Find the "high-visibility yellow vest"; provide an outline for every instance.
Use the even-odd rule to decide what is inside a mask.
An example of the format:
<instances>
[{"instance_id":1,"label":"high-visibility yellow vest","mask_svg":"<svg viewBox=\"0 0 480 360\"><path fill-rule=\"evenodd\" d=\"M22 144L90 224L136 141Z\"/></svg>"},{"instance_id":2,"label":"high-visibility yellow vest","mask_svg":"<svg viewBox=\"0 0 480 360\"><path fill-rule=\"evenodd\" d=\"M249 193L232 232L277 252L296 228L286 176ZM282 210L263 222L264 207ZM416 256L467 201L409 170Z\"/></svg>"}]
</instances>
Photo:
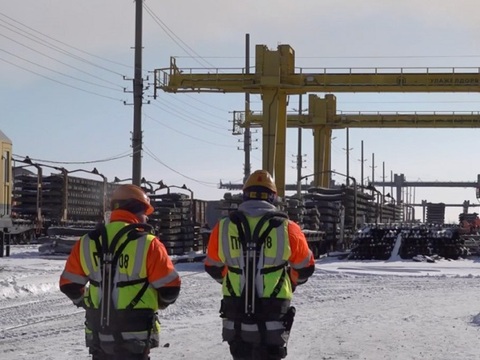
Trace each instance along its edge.
<instances>
[{"instance_id":1,"label":"high-visibility yellow vest","mask_svg":"<svg viewBox=\"0 0 480 360\"><path fill-rule=\"evenodd\" d=\"M291 254L291 250L288 235L288 221L283 221L281 225L272 229L266 238L260 250L256 266L255 287L257 297L262 298L274 298L292 300L292 287L290 279L287 273L287 264ZM220 220L219 227L219 256L222 262L227 265L228 269L227 275L223 279L222 287L223 295L233 297L240 297L246 285L245 272L244 249L241 241L239 237L239 231L237 225L233 223L229 217ZM254 229L260 221L262 216L254 217L246 216L250 229ZM262 234L268 228L268 221L262 227L258 234Z\"/></svg>"},{"instance_id":2,"label":"high-visibility yellow vest","mask_svg":"<svg viewBox=\"0 0 480 360\"><path fill-rule=\"evenodd\" d=\"M141 291L144 286L147 287L143 294L136 302L132 309L150 309L154 311L158 310L158 295L156 290L152 286L148 284L146 264L147 253L154 236L150 234L143 234L139 237L133 240L127 241L128 234L124 234L120 239L115 248L115 252L127 242L126 246L119 255L114 274L111 298L112 298L114 308L119 310L127 308ZM88 308L98 309L102 299L102 275L100 265L100 255L95 240L90 238L88 234L81 238L80 253L81 265L91 284L86 291L85 296L85 303ZM105 226L109 245L117 232L129 224L122 222L113 222Z\"/></svg>"}]
</instances>

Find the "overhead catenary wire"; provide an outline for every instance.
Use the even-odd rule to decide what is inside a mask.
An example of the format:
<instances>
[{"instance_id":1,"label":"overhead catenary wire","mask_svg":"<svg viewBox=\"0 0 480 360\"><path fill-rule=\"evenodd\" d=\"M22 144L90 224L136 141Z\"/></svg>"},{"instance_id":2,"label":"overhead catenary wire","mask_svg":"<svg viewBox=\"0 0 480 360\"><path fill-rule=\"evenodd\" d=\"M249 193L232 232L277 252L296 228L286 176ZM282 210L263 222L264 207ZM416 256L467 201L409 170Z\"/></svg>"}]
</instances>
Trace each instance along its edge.
<instances>
[{"instance_id":1,"label":"overhead catenary wire","mask_svg":"<svg viewBox=\"0 0 480 360\"><path fill-rule=\"evenodd\" d=\"M76 60L84 62L94 66L95 64L88 60L59 47L57 44L68 45L49 36L38 32L32 28L28 27L31 30L56 42L56 44L24 30L10 22L5 22L0 16L0 26L9 30L37 44L58 52L63 55L67 55ZM4 62L12 65L26 71L62 85L88 93L106 98L123 102L123 100L108 96L63 82L26 67L5 59L0 58ZM88 76L94 76L86 71L44 53L5 35L1 34L3 36L23 47L28 49L70 68L83 73ZM78 161L56 161L41 159L31 159L35 161L51 164L85 164L112 161L132 155L130 151L129 153L121 156L98 160ZM31 61L11 52L6 51L10 56L18 58L28 63L56 73L63 76L92 85L99 86L100 85L60 72L39 64L35 61ZM212 132L208 127L229 131L228 126L223 127L208 120L198 121L198 118L191 123L198 125L200 121L200 127ZM198 112L202 112L206 114L210 117L222 118L199 108L201 107L190 106ZM220 111L226 111L215 106L191 97L196 101ZM194 53L199 56L195 51L184 42L180 40L177 44L185 43L187 53L189 53L188 49L190 49L190 53ZM84 52L77 48L69 47L87 54L93 56L90 53ZM224 146L217 143L206 142L213 145ZM225 133L218 132L217 133L224 137ZM104 70L109 70L104 67L96 66ZM111 71L118 76L123 74ZM198 183L205 183L197 179ZM111 84L117 86L117 84L111 82ZM176 97L174 101L180 101ZM108 87L100 86L109 89L113 89ZM187 115L186 121L190 120ZM174 33L173 36L179 39ZM207 127L202 127L201 124L205 125ZM98 78L100 80L104 81L104 79ZM229 147L227 144L223 147ZM19 31L26 32L23 34ZM22 24L12 19L17 23ZM172 33L168 26L167 28ZM6 23L9 27L5 26ZM188 136L188 134L183 135Z\"/></svg>"},{"instance_id":2,"label":"overhead catenary wire","mask_svg":"<svg viewBox=\"0 0 480 360\"><path fill-rule=\"evenodd\" d=\"M124 100L101 94L91 91L69 84L57 80L31 70L14 63L5 59L1 58L0 57L0 61L2 61L14 66L31 73L44 78L51 81L80 91L94 95L112 100L124 102Z\"/></svg>"},{"instance_id":3,"label":"overhead catenary wire","mask_svg":"<svg viewBox=\"0 0 480 360\"><path fill-rule=\"evenodd\" d=\"M178 95L178 94L175 95L167 93L169 97L169 99L172 99L178 102L185 104L190 107L205 114L211 116L209 117L214 117L218 119L225 120L223 116L216 115L201 108L202 107L195 106L187 102L182 100ZM228 110L226 110L218 108L211 106L214 108L218 110L223 112L228 113ZM202 102L198 100L193 97L190 97L194 100L196 100L208 106L209 104Z\"/></svg>"},{"instance_id":4,"label":"overhead catenary wire","mask_svg":"<svg viewBox=\"0 0 480 360\"><path fill-rule=\"evenodd\" d=\"M216 106L200 100L191 95L187 93L182 94L192 99L193 100L198 102L202 104L212 108L215 109L226 112L228 112L228 110L223 109Z\"/></svg>"},{"instance_id":5,"label":"overhead catenary wire","mask_svg":"<svg viewBox=\"0 0 480 360\"><path fill-rule=\"evenodd\" d=\"M209 144L215 146L230 148L234 148L233 147L232 145L225 145L212 142L206 140L201 138L196 137L192 135L185 133L170 126L150 116L144 112L143 115L147 118L171 130L195 140Z\"/></svg>"},{"instance_id":6,"label":"overhead catenary wire","mask_svg":"<svg viewBox=\"0 0 480 360\"><path fill-rule=\"evenodd\" d=\"M186 53L190 55L193 53L197 57L191 57L204 68L206 63L210 67L216 67L208 62L187 44L174 33L144 2L143 6L147 12L152 18L162 29L168 37L169 37ZM196 59L201 59L203 62L203 64L199 61Z\"/></svg>"},{"instance_id":7,"label":"overhead catenary wire","mask_svg":"<svg viewBox=\"0 0 480 360\"><path fill-rule=\"evenodd\" d=\"M191 118L178 112L178 110L169 105L165 103L159 104L157 102L153 102L152 105L168 113L178 117L184 120L185 121L205 130L218 134L218 135L225 136L228 130L227 128L223 128L224 131L225 129L225 133L221 133L210 128L213 126L210 124L202 125L203 123L198 120L194 120ZM157 101L159 101L158 98Z\"/></svg>"},{"instance_id":8,"label":"overhead catenary wire","mask_svg":"<svg viewBox=\"0 0 480 360\"><path fill-rule=\"evenodd\" d=\"M16 32L17 33L22 36L27 38L40 44L70 57L78 61L80 61L101 69L115 74L121 76L125 75L115 71L114 71L104 66L97 64L63 49L55 45L50 42L17 27L6 22L8 25L26 33L37 40L32 40L29 36ZM36 32L65 46L73 47L65 43L55 39L49 36L39 32L27 26L22 24L22 25ZM88 54L92 56L91 54L81 50L74 48L75 50L83 52ZM0 12L0 14L10 19L13 19L7 16ZM0 25L1 26L9 28L3 25ZM15 31L9 29L10 31L15 32ZM18 21L14 20L20 24Z\"/></svg>"},{"instance_id":9,"label":"overhead catenary wire","mask_svg":"<svg viewBox=\"0 0 480 360\"><path fill-rule=\"evenodd\" d=\"M174 169L159 159L153 152L148 149L148 147L144 146L144 150L147 155L149 156L154 160L173 172L185 178L195 182L202 185L209 187L214 187L212 186L213 184L215 188L217 188L217 184L212 182L208 182L199 180L186 175Z\"/></svg>"},{"instance_id":10,"label":"overhead catenary wire","mask_svg":"<svg viewBox=\"0 0 480 360\"><path fill-rule=\"evenodd\" d=\"M130 149L128 152L124 152L107 158L95 160L77 161L58 161L42 159L34 158L30 157L29 156L30 160L38 162L53 164L66 164L64 165L70 164L72 165L77 164L87 164L100 163L112 161L123 158L128 157L132 155L132 151ZM27 157L22 155L16 154L12 154L15 158L18 158L13 160L17 161L22 161Z\"/></svg>"},{"instance_id":11,"label":"overhead catenary wire","mask_svg":"<svg viewBox=\"0 0 480 360\"><path fill-rule=\"evenodd\" d=\"M26 48L43 56L61 64L65 66L76 70L82 73L92 77L98 80L117 86L123 90L123 87L113 82L100 77L96 75L83 70L77 67L60 60L57 59L42 52L31 47L21 43L14 39L3 34L0 34L1 36ZM11 53L13 57L14 56L18 56L16 55Z\"/></svg>"},{"instance_id":12,"label":"overhead catenary wire","mask_svg":"<svg viewBox=\"0 0 480 360\"><path fill-rule=\"evenodd\" d=\"M87 84L117 91L123 91L123 89L119 89L95 83L76 77L69 75L34 62L14 54L6 50L2 49L0 49L0 51L33 65L37 66L41 68L52 72L65 77L82 82Z\"/></svg>"}]
</instances>

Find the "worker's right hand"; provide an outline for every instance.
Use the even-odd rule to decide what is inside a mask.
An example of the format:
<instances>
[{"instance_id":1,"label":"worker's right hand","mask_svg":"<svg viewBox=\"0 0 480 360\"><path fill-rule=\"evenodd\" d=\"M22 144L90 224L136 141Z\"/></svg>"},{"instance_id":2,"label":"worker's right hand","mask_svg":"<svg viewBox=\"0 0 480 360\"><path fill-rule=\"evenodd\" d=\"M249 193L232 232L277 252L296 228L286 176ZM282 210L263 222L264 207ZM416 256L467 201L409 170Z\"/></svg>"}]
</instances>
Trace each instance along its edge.
<instances>
[{"instance_id":1,"label":"worker's right hand","mask_svg":"<svg viewBox=\"0 0 480 360\"><path fill-rule=\"evenodd\" d=\"M86 309L87 307L85 303L85 299L82 295L82 298L74 300L73 302L75 306L78 306L76 307L81 308Z\"/></svg>"}]
</instances>

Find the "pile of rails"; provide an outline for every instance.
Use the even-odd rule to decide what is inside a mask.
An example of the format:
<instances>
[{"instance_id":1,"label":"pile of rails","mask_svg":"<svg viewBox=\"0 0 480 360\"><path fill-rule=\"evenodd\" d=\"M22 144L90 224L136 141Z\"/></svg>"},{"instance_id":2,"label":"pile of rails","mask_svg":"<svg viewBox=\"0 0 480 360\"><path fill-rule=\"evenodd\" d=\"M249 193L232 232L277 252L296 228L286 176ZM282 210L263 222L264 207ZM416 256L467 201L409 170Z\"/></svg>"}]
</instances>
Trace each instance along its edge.
<instances>
[{"instance_id":1,"label":"pile of rails","mask_svg":"<svg viewBox=\"0 0 480 360\"><path fill-rule=\"evenodd\" d=\"M62 174L53 174L49 176L41 176L25 173L19 173L14 176L14 184L12 212L17 219L24 219L32 224L35 238L53 244L71 240L73 230L76 238L94 228L96 224L103 222L105 218L105 211L109 209L109 195L121 184L69 176ZM200 232L200 228L205 222L207 202L194 199L187 195L178 193L170 193L158 195L151 189L145 189L157 211L150 218L150 223L154 226L155 232L164 243L170 255L177 255L204 249L204 238ZM11 243L17 243L15 239Z\"/></svg>"},{"instance_id":2,"label":"pile of rails","mask_svg":"<svg viewBox=\"0 0 480 360\"><path fill-rule=\"evenodd\" d=\"M316 257L329 251L338 250L347 250L350 246L350 241L358 224L369 222L393 222L400 219L403 215L400 207L390 203L378 203L374 201L375 197L366 190L356 192L352 186L342 186L337 188L331 188L311 187L306 193L285 198L283 202L278 205L280 209L286 212L291 220L299 224L307 238L309 245ZM227 193L221 203L222 215L228 215L229 211L236 209L242 201L241 194L237 195Z\"/></svg>"},{"instance_id":3,"label":"pile of rails","mask_svg":"<svg viewBox=\"0 0 480 360\"><path fill-rule=\"evenodd\" d=\"M23 218L32 220L36 219L39 212L44 222L55 224L65 221L102 221L105 203L104 192L110 193L112 187L117 186L109 183L107 189L103 189L105 185L103 181L99 181L76 177L69 177L65 179L62 175L43 176L39 184L37 176L22 174L14 177L13 205L12 212Z\"/></svg>"},{"instance_id":4,"label":"pile of rails","mask_svg":"<svg viewBox=\"0 0 480 360\"><path fill-rule=\"evenodd\" d=\"M170 255L181 255L190 253L204 248L204 238L200 232L202 221L205 217L206 203L201 201L196 201L186 194L178 193L168 193L166 194L151 194L150 197L152 205L155 209L154 213L149 216L149 222L154 228L155 233L160 239L165 246Z\"/></svg>"},{"instance_id":5,"label":"pile of rails","mask_svg":"<svg viewBox=\"0 0 480 360\"><path fill-rule=\"evenodd\" d=\"M359 188L355 193L355 188L350 186L343 186L335 188L312 187L296 201L300 201L303 204L303 210L299 210L302 206L297 204L293 211L288 204L286 210L292 220L296 221L306 230L322 231L325 232L326 249L335 250L338 248L346 249L349 245L349 239L351 238L356 227L360 224L371 222L375 223L382 222L394 222L398 220L402 217L402 212L400 207L390 203L379 203L374 201L375 196L366 191L359 191ZM287 198L287 204L291 201Z\"/></svg>"},{"instance_id":6,"label":"pile of rails","mask_svg":"<svg viewBox=\"0 0 480 360\"><path fill-rule=\"evenodd\" d=\"M424 224L366 224L363 228L358 231L352 241L352 247L348 258L356 260L386 260L397 256L403 259L412 259L416 260L424 258L433 258L437 257L449 259L458 259L458 258L467 256L471 253L465 243L465 238L460 235L458 226L452 225Z\"/></svg>"},{"instance_id":7,"label":"pile of rails","mask_svg":"<svg viewBox=\"0 0 480 360\"><path fill-rule=\"evenodd\" d=\"M387 260L391 258L395 248L398 253L398 249L397 240L402 228L395 226L391 226L383 224L379 225L371 224L367 224L354 235L352 242L352 247L348 259L355 260Z\"/></svg>"}]
</instances>

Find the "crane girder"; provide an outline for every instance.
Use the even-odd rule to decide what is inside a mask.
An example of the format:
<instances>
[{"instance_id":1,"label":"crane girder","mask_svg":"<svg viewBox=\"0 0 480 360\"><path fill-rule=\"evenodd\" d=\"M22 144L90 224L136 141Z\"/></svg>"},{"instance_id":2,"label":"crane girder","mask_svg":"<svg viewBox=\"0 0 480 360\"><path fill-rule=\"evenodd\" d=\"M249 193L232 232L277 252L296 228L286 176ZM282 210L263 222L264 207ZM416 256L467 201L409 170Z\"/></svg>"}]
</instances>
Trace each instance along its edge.
<instances>
[{"instance_id":1,"label":"crane girder","mask_svg":"<svg viewBox=\"0 0 480 360\"><path fill-rule=\"evenodd\" d=\"M243 69L239 69L239 73L223 73L221 69L213 69L209 74L193 73L194 69L186 69L179 71L172 69L156 69L156 86L166 92L205 92L238 93L249 92L253 94L262 94L265 88L277 88L289 95L296 94L304 94L310 92L327 92L331 93L346 92L437 92L480 92L480 70L475 68L476 72L456 72L464 69L452 68L451 72L435 73L433 68L425 68L425 73L409 73L407 68L400 68L397 73L380 72L381 68L372 69L373 73L354 73L355 69L345 69L346 73L332 73L336 69L319 69L320 73L294 73L286 75L270 76L264 76L260 74L242 74ZM158 80L162 77L163 81ZM159 72L163 72L161 76Z\"/></svg>"},{"instance_id":2,"label":"crane girder","mask_svg":"<svg viewBox=\"0 0 480 360\"><path fill-rule=\"evenodd\" d=\"M333 95L327 94L324 99L309 103L309 114L307 118L301 117L289 118L286 109L286 97L294 94L352 92L390 93L423 92L480 92L480 68L345 68L295 68L295 51L288 45L278 45L276 50L270 50L264 45L256 45L255 73L251 73L244 68L239 69L225 68L210 69L178 68L175 57L171 57L169 68L155 69L154 90L157 97L157 88L170 93L193 92L241 93L261 94L263 101L263 113L259 119L252 117L244 120L246 124L260 124L263 129L263 148L262 167L271 172L275 177L280 196L284 196L285 188L285 162L286 130L287 126L300 126L313 128L316 144L315 152L320 158L315 170L328 171L330 166L329 160L330 152L327 142L331 139L331 130L349 127L382 127L401 128L414 127L419 128L446 127L479 127L480 120L477 115L462 115L374 114L336 114L336 101ZM324 178L317 178L316 182L323 183Z\"/></svg>"},{"instance_id":3,"label":"crane girder","mask_svg":"<svg viewBox=\"0 0 480 360\"><path fill-rule=\"evenodd\" d=\"M327 120L323 123L313 121L311 116L307 115L291 114L287 114L287 127L292 128L308 128L312 129L321 126L327 126L332 129L357 128L480 128L480 113L472 114L457 114L453 113L447 114L425 113L397 113L391 114L381 113L373 114L359 113L357 114L337 114L332 121ZM253 128L257 128L262 127L263 116L258 114L249 115L245 123L240 124L241 127L249 126Z\"/></svg>"},{"instance_id":4,"label":"crane girder","mask_svg":"<svg viewBox=\"0 0 480 360\"><path fill-rule=\"evenodd\" d=\"M451 113L453 114L419 114L413 113L411 114L380 114L342 115L338 115L335 123L330 125L333 129L350 128L480 128L480 114L474 114L466 115Z\"/></svg>"}]
</instances>

